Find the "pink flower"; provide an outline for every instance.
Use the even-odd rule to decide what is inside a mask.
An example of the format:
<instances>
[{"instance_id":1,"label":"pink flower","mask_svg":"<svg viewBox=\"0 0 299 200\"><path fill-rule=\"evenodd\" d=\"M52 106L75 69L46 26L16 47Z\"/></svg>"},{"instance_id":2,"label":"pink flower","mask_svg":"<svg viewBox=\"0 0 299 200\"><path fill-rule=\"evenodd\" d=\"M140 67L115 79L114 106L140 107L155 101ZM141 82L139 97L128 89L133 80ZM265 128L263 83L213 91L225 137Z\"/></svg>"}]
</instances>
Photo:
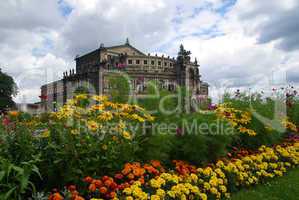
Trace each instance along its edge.
<instances>
[{"instance_id":1,"label":"pink flower","mask_svg":"<svg viewBox=\"0 0 299 200\"><path fill-rule=\"evenodd\" d=\"M182 136L182 129L181 128L177 128L176 131L176 135L178 136Z\"/></svg>"},{"instance_id":2,"label":"pink flower","mask_svg":"<svg viewBox=\"0 0 299 200\"><path fill-rule=\"evenodd\" d=\"M8 126L10 123L10 122L9 118L5 117L4 117L2 121L2 123L4 126Z\"/></svg>"},{"instance_id":3,"label":"pink flower","mask_svg":"<svg viewBox=\"0 0 299 200\"><path fill-rule=\"evenodd\" d=\"M117 67L120 68L125 68L126 66L126 64L122 63L118 63Z\"/></svg>"}]
</instances>

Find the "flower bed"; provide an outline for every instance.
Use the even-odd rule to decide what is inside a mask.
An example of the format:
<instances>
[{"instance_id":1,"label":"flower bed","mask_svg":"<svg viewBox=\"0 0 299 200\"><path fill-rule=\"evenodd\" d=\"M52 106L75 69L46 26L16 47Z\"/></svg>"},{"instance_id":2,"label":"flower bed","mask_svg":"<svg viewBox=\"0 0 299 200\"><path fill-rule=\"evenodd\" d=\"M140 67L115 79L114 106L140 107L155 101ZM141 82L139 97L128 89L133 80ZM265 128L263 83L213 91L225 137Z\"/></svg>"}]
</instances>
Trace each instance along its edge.
<instances>
[{"instance_id":1,"label":"flower bed","mask_svg":"<svg viewBox=\"0 0 299 200\"><path fill-rule=\"evenodd\" d=\"M261 146L256 153L250 153L243 151L236 153L235 157L229 159L225 158L207 166L202 168L198 168L183 161L173 161L175 168L174 170L165 170L158 161L153 161L149 164L131 163L126 164L123 170L112 177L104 176L98 179L87 177L83 180L86 184L86 189L79 189L72 185L67 187L66 191L62 194L55 190L49 197L50 200L68 199L77 200L84 199L83 196L87 199L128 199L175 199L214 199L229 198L231 192L235 192L241 188L248 187L268 180L277 176L282 176L288 169L298 166L299 162L299 140L296 138L282 144L271 147ZM78 190L84 195L80 196Z\"/></svg>"},{"instance_id":2,"label":"flower bed","mask_svg":"<svg viewBox=\"0 0 299 200\"><path fill-rule=\"evenodd\" d=\"M77 200L97 198L101 199L145 199L149 198L156 199L216 199L228 197L233 192L243 187L249 186L273 177L282 175L287 168L298 165L298 144L293 142L299 140L293 137L279 147L257 149L263 145L271 146L281 143L287 136L298 133L298 122L296 116L297 107L288 109L288 118L278 118L275 124L282 127L281 131L260 122L245 104L243 100L233 101L220 105L212 112L204 114L195 112L169 116L160 114L152 116L142 106L112 102L106 96L79 95L68 101L58 112L32 116L28 114L13 111L4 116L0 117L0 172L4 171L4 178L0 179L0 199L7 194L10 199L42 199L35 195L48 196L48 191L55 187L49 199L56 200L62 199L71 200ZM255 104L271 120L271 104L262 101ZM23 175L11 173L7 166L12 166ZM164 125L175 125L175 129L160 129ZM207 125L195 130L192 124ZM202 169L194 166L207 166ZM12 191L11 185L16 185Z\"/></svg>"}]
</instances>

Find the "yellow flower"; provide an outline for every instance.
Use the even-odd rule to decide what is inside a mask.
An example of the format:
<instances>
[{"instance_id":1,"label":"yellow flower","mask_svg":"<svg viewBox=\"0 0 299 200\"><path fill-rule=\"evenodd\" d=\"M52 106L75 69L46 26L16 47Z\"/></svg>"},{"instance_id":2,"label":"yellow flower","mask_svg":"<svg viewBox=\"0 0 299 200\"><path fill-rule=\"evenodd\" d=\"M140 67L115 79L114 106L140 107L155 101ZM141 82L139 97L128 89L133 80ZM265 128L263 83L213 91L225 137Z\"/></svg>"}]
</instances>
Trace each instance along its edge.
<instances>
[{"instance_id":1,"label":"yellow flower","mask_svg":"<svg viewBox=\"0 0 299 200\"><path fill-rule=\"evenodd\" d=\"M112 113L109 111L105 111L99 115L98 116L97 118L100 120L104 121L108 121L112 119L113 117Z\"/></svg>"},{"instance_id":2,"label":"yellow flower","mask_svg":"<svg viewBox=\"0 0 299 200\"><path fill-rule=\"evenodd\" d=\"M151 195L150 199L153 200L160 200L160 196L156 195Z\"/></svg>"},{"instance_id":3,"label":"yellow flower","mask_svg":"<svg viewBox=\"0 0 299 200\"><path fill-rule=\"evenodd\" d=\"M71 134L76 135L80 134L78 133L80 132L76 129L72 129L71 132Z\"/></svg>"},{"instance_id":4,"label":"yellow flower","mask_svg":"<svg viewBox=\"0 0 299 200\"><path fill-rule=\"evenodd\" d=\"M75 98L77 100L83 100L87 99L87 94L78 94L80 95L76 95Z\"/></svg>"},{"instance_id":5,"label":"yellow flower","mask_svg":"<svg viewBox=\"0 0 299 200\"><path fill-rule=\"evenodd\" d=\"M118 137L114 135L113 137L112 135L112 140L114 141L118 141Z\"/></svg>"},{"instance_id":6,"label":"yellow flower","mask_svg":"<svg viewBox=\"0 0 299 200\"><path fill-rule=\"evenodd\" d=\"M176 195L174 191L167 191L167 196L168 194L171 198L175 198Z\"/></svg>"},{"instance_id":7,"label":"yellow flower","mask_svg":"<svg viewBox=\"0 0 299 200\"><path fill-rule=\"evenodd\" d=\"M92 98L94 100L99 102L103 101L107 101L108 99L108 97L106 96L93 95Z\"/></svg>"},{"instance_id":8,"label":"yellow flower","mask_svg":"<svg viewBox=\"0 0 299 200\"><path fill-rule=\"evenodd\" d=\"M200 198L203 200L207 200L207 195L204 193L200 193Z\"/></svg>"},{"instance_id":9,"label":"yellow flower","mask_svg":"<svg viewBox=\"0 0 299 200\"><path fill-rule=\"evenodd\" d=\"M92 120L91 120L87 122L88 129L94 132L98 130L99 126L98 123Z\"/></svg>"},{"instance_id":10,"label":"yellow flower","mask_svg":"<svg viewBox=\"0 0 299 200\"><path fill-rule=\"evenodd\" d=\"M47 129L43 131L40 136L42 138L48 138L50 135L50 131Z\"/></svg>"},{"instance_id":11,"label":"yellow flower","mask_svg":"<svg viewBox=\"0 0 299 200\"><path fill-rule=\"evenodd\" d=\"M225 198L229 199L230 197L230 193L225 193Z\"/></svg>"},{"instance_id":12,"label":"yellow flower","mask_svg":"<svg viewBox=\"0 0 299 200\"><path fill-rule=\"evenodd\" d=\"M193 181L196 182L197 182L198 178L197 175L192 173L190 176Z\"/></svg>"},{"instance_id":13,"label":"yellow flower","mask_svg":"<svg viewBox=\"0 0 299 200\"><path fill-rule=\"evenodd\" d=\"M202 173L203 173L203 169L202 168L198 168L197 171L197 172Z\"/></svg>"},{"instance_id":14,"label":"yellow flower","mask_svg":"<svg viewBox=\"0 0 299 200\"><path fill-rule=\"evenodd\" d=\"M203 174L207 176L209 176L211 174L212 170L210 167L206 167L203 171Z\"/></svg>"},{"instance_id":15,"label":"yellow flower","mask_svg":"<svg viewBox=\"0 0 299 200\"><path fill-rule=\"evenodd\" d=\"M128 140L132 139L132 138L131 134L127 131L123 131L122 134L123 137Z\"/></svg>"},{"instance_id":16,"label":"yellow flower","mask_svg":"<svg viewBox=\"0 0 299 200\"><path fill-rule=\"evenodd\" d=\"M222 190L220 191L224 193L228 190L227 189L224 185L220 185L222 186L219 186L219 189Z\"/></svg>"},{"instance_id":17,"label":"yellow flower","mask_svg":"<svg viewBox=\"0 0 299 200\"><path fill-rule=\"evenodd\" d=\"M165 191L162 189L158 189L156 192L157 195L161 197L164 197L165 195Z\"/></svg>"},{"instance_id":18,"label":"yellow flower","mask_svg":"<svg viewBox=\"0 0 299 200\"><path fill-rule=\"evenodd\" d=\"M103 146L102 144L102 149L105 150L109 149L108 148L108 146L104 144Z\"/></svg>"},{"instance_id":19,"label":"yellow flower","mask_svg":"<svg viewBox=\"0 0 299 200\"><path fill-rule=\"evenodd\" d=\"M251 136L256 136L256 132L250 129L248 129L247 132L248 135Z\"/></svg>"},{"instance_id":20,"label":"yellow flower","mask_svg":"<svg viewBox=\"0 0 299 200\"><path fill-rule=\"evenodd\" d=\"M102 104L98 105L94 105L90 107L92 108L89 108L93 111L103 111L105 107L103 106L105 105Z\"/></svg>"},{"instance_id":21,"label":"yellow flower","mask_svg":"<svg viewBox=\"0 0 299 200\"><path fill-rule=\"evenodd\" d=\"M213 186L210 190L211 193L213 194L217 194L218 192L218 190L214 187Z\"/></svg>"},{"instance_id":22,"label":"yellow flower","mask_svg":"<svg viewBox=\"0 0 299 200\"><path fill-rule=\"evenodd\" d=\"M205 182L204 184L204 188L207 190L209 190L211 187L209 183Z\"/></svg>"},{"instance_id":23,"label":"yellow flower","mask_svg":"<svg viewBox=\"0 0 299 200\"><path fill-rule=\"evenodd\" d=\"M154 188L159 188L163 185L165 184L165 180L163 178L159 177L156 179L151 179L150 181L150 185Z\"/></svg>"},{"instance_id":24,"label":"yellow flower","mask_svg":"<svg viewBox=\"0 0 299 200\"><path fill-rule=\"evenodd\" d=\"M132 193L131 188L125 188L123 191L123 193L127 194L125 195L130 195Z\"/></svg>"},{"instance_id":25,"label":"yellow flower","mask_svg":"<svg viewBox=\"0 0 299 200\"><path fill-rule=\"evenodd\" d=\"M140 122L144 122L145 120L145 119L136 114L132 114L131 117L133 120L136 120Z\"/></svg>"}]
</instances>

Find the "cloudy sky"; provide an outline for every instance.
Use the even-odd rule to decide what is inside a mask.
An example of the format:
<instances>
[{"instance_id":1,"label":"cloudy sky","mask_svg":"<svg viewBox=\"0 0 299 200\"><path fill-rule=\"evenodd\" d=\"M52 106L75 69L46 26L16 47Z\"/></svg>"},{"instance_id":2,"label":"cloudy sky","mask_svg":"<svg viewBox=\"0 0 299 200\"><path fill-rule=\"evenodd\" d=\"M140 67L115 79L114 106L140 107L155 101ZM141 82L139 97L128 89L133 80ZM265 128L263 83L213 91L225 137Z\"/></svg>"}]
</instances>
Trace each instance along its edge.
<instances>
[{"instance_id":1,"label":"cloudy sky","mask_svg":"<svg viewBox=\"0 0 299 200\"><path fill-rule=\"evenodd\" d=\"M200 69L203 79L211 84L212 95L220 88L245 88L265 87L272 84L289 83L297 85L299 80L299 0L175 0L42 0L7 0L0 2L0 66L2 70L15 78L20 91L16 99L19 102L24 101L31 102L38 101L41 85L47 82L61 78L63 71L74 67L74 57L95 49L103 42L106 46L123 43L128 36L131 44L144 52L157 53L163 53L175 57L180 43L184 43L185 48L191 50L193 58L197 57L201 65Z\"/></svg>"}]
</instances>

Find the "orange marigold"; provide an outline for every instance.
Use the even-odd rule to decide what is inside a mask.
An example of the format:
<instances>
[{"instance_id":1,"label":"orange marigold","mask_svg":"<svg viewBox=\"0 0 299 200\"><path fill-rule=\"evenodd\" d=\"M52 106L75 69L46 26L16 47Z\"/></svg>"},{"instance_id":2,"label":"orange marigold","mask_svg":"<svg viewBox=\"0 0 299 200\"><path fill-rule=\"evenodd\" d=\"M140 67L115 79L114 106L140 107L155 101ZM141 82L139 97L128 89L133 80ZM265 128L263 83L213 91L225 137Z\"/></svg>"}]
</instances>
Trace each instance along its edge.
<instances>
[{"instance_id":1,"label":"orange marigold","mask_svg":"<svg viewBox=\"0 0 299 200\"><path fill-rule=\"evenodd\" d=\"M93 184L90 184L88 189L90 190L88 191L94 192L96 189L96 185L92 183Z\"/></svg>"},{"instance_id":2,"label":"orange marigold","mask_svg":"<svg viewBox=\"0 0 299 200\"><path fill-rule=\"evenodd\" d=\"M161 165L160 161L154 160L152 160L151 163L153 167L160 167Z\"/></svg>"},{"instance_id":3,"label":"orange marigold","mask_svg":"<svg viewBox=\"0 0 299 200\"><path fill-rule=\"evenodd\" d=\"M9 114L10 116L17 117L19 114L19 112L17 111L10 111Z\"/></svg>"},{"instance_id":4,"label":"orange marigold","mask_svg":"<svg viewBox=\"0 0 299 200\"><path fill-rule=\"evenodd\" d=\"M103 183L101 182L103 181L99 180L95 179L97 180L93 180L92 184L93 182L96 186L97 187L101 187Z\"/></svg>"},{"instance_id":5,"label":"orange marigold","mask_svg":"<svg viewBox=\"0 0 299 200\"><path fill-rule=\"evenodd\" d=\"M104 194L108 192L106 191L108 191L106 187L101 187L99 191L100 191L100 193Z\"/></svg>"},{"instance_id":6,"label":"orange marigold","mask_svg":"<svg viewBox=\"0 0 299 200\"><path fill-rule=\"evenodd\" d=\"M105 186L110 187L111 183L112 185L113 180L109 179L107 179L104 183Z\"/></svg>"},{"instance_id":7,"label":"orange marigold","mask_svg":"<svg viewBox=\"0 0 299 200\"><path fill-rule=\"evenodd\" d=\"M133 173L128 174L127 177L131 180L135 178L133 177L135 177Z\"/></svg>"},{"instance_id":8,"label":"orange marigold","mask_svg":"<svg viewBox=\"0 0 299 200\"><path fill-rule=\"evenodd\" d=\"M63 200L64 198L57 192L55 193L50 195L48 199L51 200Z\"/></svg>"}]
</instances>

